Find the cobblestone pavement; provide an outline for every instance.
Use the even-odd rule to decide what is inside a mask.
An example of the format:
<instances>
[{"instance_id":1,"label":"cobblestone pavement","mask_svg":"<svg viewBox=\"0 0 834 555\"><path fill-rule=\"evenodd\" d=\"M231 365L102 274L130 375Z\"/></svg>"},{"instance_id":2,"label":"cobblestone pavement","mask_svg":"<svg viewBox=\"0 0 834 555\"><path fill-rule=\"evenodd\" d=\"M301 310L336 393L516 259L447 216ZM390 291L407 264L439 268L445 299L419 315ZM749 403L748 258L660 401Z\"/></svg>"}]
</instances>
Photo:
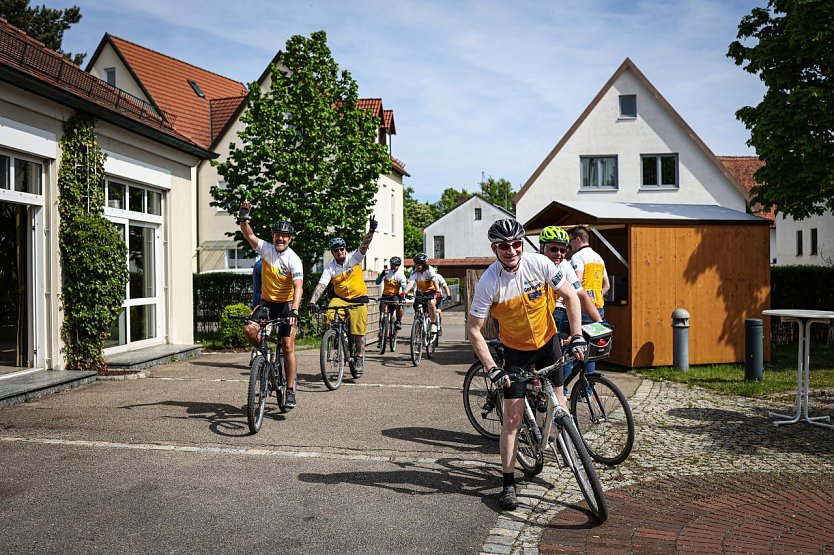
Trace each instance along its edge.
<instances>
[{"instance_id":1,"label":"cobblestone pavement","mask_svg":"<svg viewBox=\"0 0 834 555\"><path fill-rule=\"evenodd\" d=\"M523 504L516 512L502 514L483 547L482 554L614 553L834 553L834 431L802 423L776 427L766 413L770 410L793 413L792 397L776 400L718 396L707 391L678 384L643 380L630 401L636 420L636 443L628 460L616 468L597 467L609 506L609 519L601 526L590 516L572 475L550 462L539 476L521 482L519 492Z\"/></svg>"}]
</instances>

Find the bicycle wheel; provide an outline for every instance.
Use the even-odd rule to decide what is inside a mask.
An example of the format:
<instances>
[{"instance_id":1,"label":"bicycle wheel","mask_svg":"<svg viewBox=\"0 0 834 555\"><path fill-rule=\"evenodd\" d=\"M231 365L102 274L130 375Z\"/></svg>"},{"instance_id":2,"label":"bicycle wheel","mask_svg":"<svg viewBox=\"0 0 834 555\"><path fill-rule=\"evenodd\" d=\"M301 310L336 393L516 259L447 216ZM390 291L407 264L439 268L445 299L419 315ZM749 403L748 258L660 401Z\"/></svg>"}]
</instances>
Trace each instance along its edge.
<instances>
[{"instance_id":1,"label":"bicycle wheel","mask_svg":"<svg viewBox=\"0 0 834 555\"><path fill-rule=\"evenodd\" d=\"M532 426L537 426L537 424L525 415L519 427L516 438L516 459L528 475L535 476L543 470L544 454L542 449L536 441Z\"/></svg>"},{"instance_id":2,"label":"bicycle wheel","mask_svg":"<svg viewBox=\"0 0 834 555\"><path fill-rule=\"evenodd\" d=\"M590 456L597 462L612 466L622 463L629 455L633 447L635 436L634 420L629 404L621 390L609 379L597 373L591 373L581 377L571 391L570 400L570 411Z\"/></svg>"},{"instance_id":3,"label":"bicycle wheel","mask_svg":"<svg viewBox=\"0 0 834 555\"><path fill-rule=\"evenodd\" d=\"M396 328L394 323L395 319L391 318L389 321L390 325L388 333L389 347L390 352L395 352L397 347L398 341L398 331Z\"/></svg>"},{"instance_id":4,"label":"bicycle wheel","mask_svg":"<svg viewBox=\"0 0 834 555\"><path fill-rule=\"evenodd\" d=\"M380 354L384 354L385 352L388 340L387 334L389 333L389 328L390 316L386 311L382 316L380 322L378 341L378 345Z\"/></svg>"},{"instance_id":5,"label":"bicycle wheel","mask_svg":"<svg viewBox=\"0 0 834 555\"><path fill-rule=\"evenodd\" d=\"M345 353L336 330L330 328L323 334L320 350L320 367L323 380L328 389L333 390L338 389L341 384L344 373L345 361Z\"/></svg>"},{"instance_id":6,"label":"bicycle wheel","mask_svg":"<svg viewBox=\"0 0 834 555\"><path fill-rule=\"evenodd\" d=\"M608 518L608 508L601 484L595 470L590 456L571 416L566 413L555 419L560 429L557 443L567 465L573 473L592 514L601 523Z\"/></svg>"},{"instance_id":7,"label":"bicycle wheel","mask_svg":"<svg viewBox=\"0 0 834 555\"><path fill-rule=\"evenodd\" d=\"M273 387L275 391L277 403L281 413L287 412L286 403L286 391L287 387L286 376L284 372L283 362L280 351L276 356L276 361L273 367Z\"/></svg>"},{"instance_id":8,"label":"bicycle wheel","mask_svg":"<svg viewBox=\"0 0 834 555\"><path fill-rule=\"evenodd\" d=\"M253 360L250 367L247 402L247 416L248 426L251 434L255 434L260 430L263 420L265 409L266 400L269 392L267 380L268 363L262 354L258 354Z\"/></svg>"},{"instance_id":9,"label":"bicycle wheel","mask_svg":"<svg viewBox=\"0 0 834 555\"><path fill-rule=\"evenodd\" d=\"M488 377L488 373L480 362L476 362L468 370L464 380L463 391L464 408L468 419L479 434L491 440L498 440L502 424L503 402L503 389L494 385Z\"/></svg>"},{"instance_id":10,"label":"bicycle wheel","mask_svg":"<svg viewBox=\"0 0 834 555\"><path fill-rule=\"evenodd\" d=\"M424 345L422 316L416 316L411 331L411 359L414 366L418 366L421 362L423 349Z\"/></svg>"},{"instance_id":11,"label":"bicycle wheel","mask_svg":"<svg viewBox=\"0 0 834 555\"><path fill-rule=\"evenodd\" d=\"M438 340L437 333L432 333L430 329L431 325L426 318L427 327L424 331L425 347L425 351L427 359L433 359Z\"/></svg>"}]
</instances>

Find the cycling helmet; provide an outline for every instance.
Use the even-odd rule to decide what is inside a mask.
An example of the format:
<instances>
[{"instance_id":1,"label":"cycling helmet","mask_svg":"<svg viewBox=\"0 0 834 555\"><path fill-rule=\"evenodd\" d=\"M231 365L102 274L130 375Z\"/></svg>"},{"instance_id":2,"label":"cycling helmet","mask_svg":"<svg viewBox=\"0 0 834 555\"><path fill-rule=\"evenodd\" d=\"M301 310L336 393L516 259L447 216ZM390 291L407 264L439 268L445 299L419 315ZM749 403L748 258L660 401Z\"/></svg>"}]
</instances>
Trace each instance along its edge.
<instances>
[{"instance_id":1,"label":"cycling helmet","mask_svg":"<svg viewBox=\"0 0 834 555\"><path fill-rule=\"evenodd\" d=\"M490 227L488 231L488 237L491 242L495 243L499 242L512 241L523 238L525 234L524 227L515 219L508 218L495 221Z\"/></svg>"},{"instance_id":2,"label":"cycling helmet","mask_svg":"<svg viewBox=\"0 0 834 555\"><path fill-rule=\"evenodd\" d=\"M569 244L569 237L567 232L563 228L556 226L548 226L541 230L539 237L539 243L542 244L553 242L562 243L566 245Z\"/></svg>"},{"instance_id":3,"label":"cycling helmet","mask_svg":"<svg viewBox=\"0 0 834 555\"><path fill-rule=\"evenodd\" d=\"M294 229L289 221L279 221L273 225L272 229L272 233L275 234L275 233L284 234L292 236L294 233Z\"/></svg>"},{"instance_id":4,"label":"cycling helmet","mask_svg":"<svg viewBox=\"0 0 834 555\"><path fill-rule=\"evenodd\" d=\"M331 251L337 248L346 248L346 244L343 238L335 237L337 238L332 238L329 242L328 246Z\"/></svg>"},{"instance_id":5,"label":"cycling helmet","mask_svg":"<svg viewBox=\"0 0 834 555\"><path fill-rule=\"evenodd\" d=\"M427 265L428 260L428 256L424 253L419 253L413 259L415 264L423 265Z\"/></svg>"},{"instance_id":6,"label":"cycling helmet","mask_svg":"<svg viewBox=\"0 0 834 555\"><path fill-rule=\"evenodd\" d=\"M393 266L398 266L402 264L402 260L399 256L395 256L390 259L390 264L393 268Z\"/></svg>"}]
</instances>

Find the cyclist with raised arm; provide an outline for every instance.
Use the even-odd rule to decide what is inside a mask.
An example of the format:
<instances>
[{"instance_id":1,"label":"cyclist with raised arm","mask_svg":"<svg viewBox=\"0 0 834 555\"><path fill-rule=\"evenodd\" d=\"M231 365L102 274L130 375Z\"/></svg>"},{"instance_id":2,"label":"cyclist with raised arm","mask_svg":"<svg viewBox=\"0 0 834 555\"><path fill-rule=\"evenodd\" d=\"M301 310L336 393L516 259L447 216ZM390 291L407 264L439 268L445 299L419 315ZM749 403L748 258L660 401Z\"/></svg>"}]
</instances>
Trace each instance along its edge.
<instances>
[{"instance_id":1,"label":"cyclist with raised arm","mask_svg":"<svg viewBox=\"0 0 834 555\"><path fill-rule=\"evenodd\" d=\"M369 301L367 289L362 271L362 264L378 224L377 220L371 215L368 230L359 247L348 255L345 241L338 237L331 239L328 245L333 258L325 267L320 280L313 292L307 309L312 313L318 312L319 308L316 303L329 284L333 283L333 297L330 301L328 307L346 307L357 303L363 305L352 310L349 317L350 333L353 337L355 348L354 368L357 375L362 375L364 368L364 352L367 321L367 305ZM331 311L324 316L328 324L333 316Z\"/></svg>"},{"instance_id":2,"label":"cyclist with raised arm","mask_svg":"<svg viewBox=\"0 0 834 555\"><path fill-rule=\"evenodd\" d=\"M384 309L384 301L400 303L402 299L402 292L407 284L407 279L401 267L403 261L399 256L395 256L390 259L390 269L382 272L376 279L377 284L383 284L383 289L380 298L380 314ZM403 314L403 308L401 304L398 304L396 310L395 329L400 330L402 326L401 322Z\"/></svg>"},{"instance_id":3,"label":"cyclist with raised arm","mask_svg":"<svg viewBox=\"0 0 834 555\"><path fill-rule=\"evenodd\" d=\"M408 284L404 293L407 296L410 291L416 287L415 292L415 307L418 302L425 302L431 324L429 333L434 334L438 332L436 305L435 296L439 288L434 270L428 265L428 256L424 253L419 253L413 258L415 267L410 276Z\"/></svg>"},{"instance_id":4,"label":"cyclist with raised arm","mask_svg":"<svg viewBox=\"0 0 834 555\"><path fill-rule=\"evenodd\" d=\"M554 321L548 307L548 288L555 290L564 300L572 335L569 347L577 359L582 360L587 350L587 344L581 333L580 303L574 288L555 265L540 253L523 253L524 227L514 219L496 220L489 229L488 236L497 259L488 267L476 285L467 321L467 333L475 353L485 368L489 369L489 377L495 384L504 387L503 419L499 442L503 475L503 488L498 501L503 509L512 510L518 506L514 476L515 447L517 432L523 416L525 401L525 385L511 379L514 374L533 365L540 368L556 363L561 355ZM486 318L491 315L499 323L499 338L505 346L505 368L496 365L482 332ZM566 408L566 402L562 390L563 376L559 373L552 377L559 403Z\"/></svg>"},{"instance_id":5,"label":"cyclist with raised arm","mask_svg":"<svg viewBox=\"0 0 834 555\"><path fill-rule=\"evenodd\" d=\"M267 243L256 236L249 223L252 204L245 200L240 206L238 221L244 237L250 245L261 257L261 297L260 302L251 313L255 317L263 306L269 310L269 319L288 318L289 322L278 326L278 336L281 340L287 379L286 408L291 409L296 406L295 386L296 382L296 359L294 343L303 288L303 266L300 258L290 247L294 230L289 221L279 221L272 226L272 243ZM254 346L259 346L259 325L252 321L243 328L248 341Z\"/></svg>"}]
</instances>

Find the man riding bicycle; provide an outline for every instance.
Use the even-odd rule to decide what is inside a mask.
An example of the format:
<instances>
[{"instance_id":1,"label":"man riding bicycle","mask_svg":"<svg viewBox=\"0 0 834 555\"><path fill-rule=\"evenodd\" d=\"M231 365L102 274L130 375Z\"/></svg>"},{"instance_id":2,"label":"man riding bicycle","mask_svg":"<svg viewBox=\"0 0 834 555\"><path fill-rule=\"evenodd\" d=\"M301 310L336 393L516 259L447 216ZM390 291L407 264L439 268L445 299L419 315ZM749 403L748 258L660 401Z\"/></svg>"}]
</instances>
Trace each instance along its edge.
<instances>
[{"instance_id":1,"label":"man riding bicycle","mask_svg":"<svg viewBox=\"0 0 834 555\"><path fill-rule=\"evenodd\" d=\"M252 204L245 200L240 206L238 217L239 225L244 237L250 245L261 257L261 300L251 313L254 318L264 306L269 312L269 319L288 318L288 322L277 327L278 336L281 340L287 379L286 408L291 409L296 406L295 388L296 376L296 360L294 342L303 288L303 269L301 260L290 247L294 230L289 221L280 221L272 226L272 243L267 243L256 236L249 223ZM251 322L244 327L245 338L254 346L259 346L259 326L255 322Z\"/></svg>"},{"instance_id":2,"label":"man riding bicycle","mask_svg":"<svg viewBox=\"0 0 834 555\"><path fill-rule=\"evenodd\" d=\"M333 283L333 296L327 307L344 307L359 303L363 305L354 309L349 317L350 331L354 341L356 359L354 365L356 374L361 375L363 371L364 352L367 321L367 304L369 300L362 270L362 264L378 224L377 220L372 215L369 224L369 230L358 248L347 255L345 240L338 237L331 239L328 245L333 258L325 267L320 280L313 292L307 309L312 313L320 311L317 302L329 283ZM325 316L325 320L328 324L334 315L330 310Z\"/></svg>"},{"instance_id":3,"label":"man riding bicycle","mask_svg":"<svg viewBox=\"0 0 834 555\"><path fill-rule=\"evenodd\" d=\"M552 289L564 298L572 336L569 347L578 360L582 360L587 349L587 344L581 333L580 302L574 289L557 267L541 254L522 252L525 230L519 222L513 219L502 219L493 223L487 234L497 260L488 267L476 285L467 322L467 332L476 355L488 371L491 382L504 387L503 419L499 442L503 475L503 488L499 500L501 508L511 510L518 506L514 476L515 443L525 404L525 385L510 379L514 374L533 365L540 368L556 363L561 355L555 324L548 308L548 288ZM505 368L496 365L482 332L486 318L490 315L499 323L499 338L505 346ZM553 380L559 404L567 407L562 389L563 377L559 371Z\"/></svg>"},{"instance_id":4,"label":"man riding bicycle","mask_svg":"<svg viewBox=\"0 0 834 555\"><path fill-rule=\"evenodd\" d=\"M435 298L439 288L434 270L428 265L428 256L424 253L419 253L413 258L415 267L411 274L408 284L404 293L407 296L411 289L416 286L415 295L415 307L418 302L425 302L431 324L430 333L434 334L438 332L437 322L436 303Z\"/></svg>"},{"instance_id":5,"label":"man riding bicycle","mask_svg":"<svg viewBox=\"0 0 834 555\"><path fill-rule=\"evenodd\" d=\"M382 272L375 281L378 285L384 282L382 293L380 297L380 313L385 309L385 301L396 303L401 303L402 298L402 292L407 283L407 279L401 267L403 261L399 256L395 256L390 259L390 270ZM395 329L400 330L402 326L401 322L403 314L403 309L402 305L398 304L396 311Z\"/></svg>"}]
</instances>

